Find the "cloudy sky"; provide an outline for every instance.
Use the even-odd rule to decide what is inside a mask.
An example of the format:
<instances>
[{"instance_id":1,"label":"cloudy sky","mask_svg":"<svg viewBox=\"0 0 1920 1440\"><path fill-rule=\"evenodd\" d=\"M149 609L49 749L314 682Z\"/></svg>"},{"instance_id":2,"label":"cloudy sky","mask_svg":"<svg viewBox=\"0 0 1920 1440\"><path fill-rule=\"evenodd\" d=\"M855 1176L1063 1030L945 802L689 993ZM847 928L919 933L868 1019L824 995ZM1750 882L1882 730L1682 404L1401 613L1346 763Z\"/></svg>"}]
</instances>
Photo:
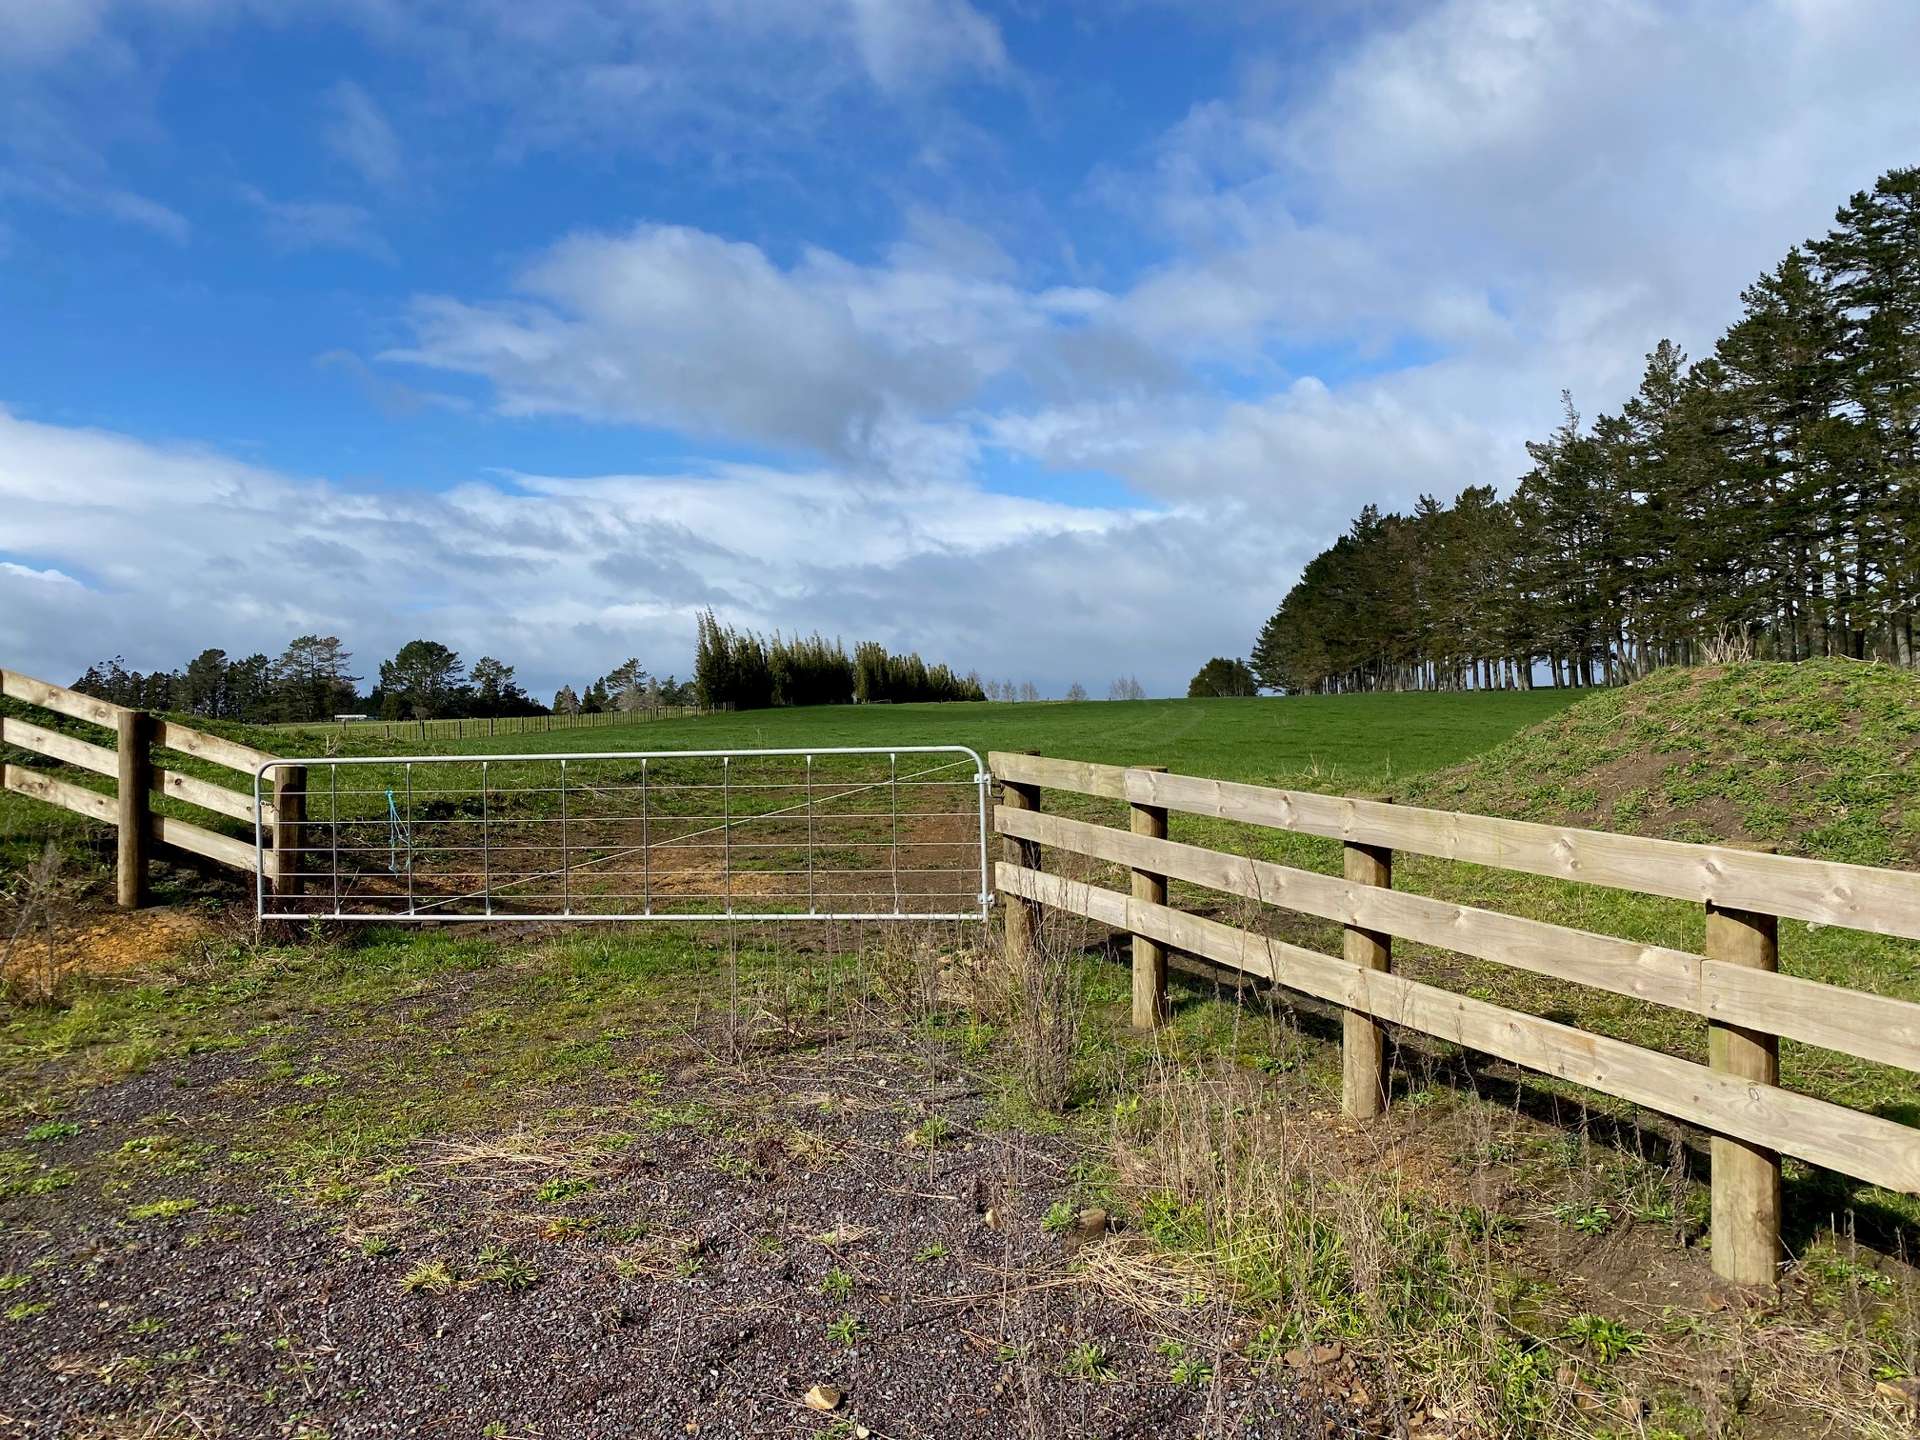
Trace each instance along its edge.
<instances>
[{"instance_id":1,"label":"cloudy sky","mask_svg":"<svg viewBox=\"0 0 1920 1440\"><path fill-rule=\"evenodd\" d=\"M1242 654L1301 566L1361 505L1514 480L1568 387L1586 411L1617 405L1660 337L1707 350L1748 282L1887 167L1920 162L1920 7L1911 0L1436 0L1226 0L1204 7L1108 0L0 0L0 663L63 682L100 656L171 667L206 645L275 652L300 631L341 634L367 670L415 635L507 659L539 694L637 654L653 670L687 672L697 608L752 626L870 637L1055 693L1134 670L1154 693L1175 693L1209 654Z\"/></svg>"}]
</instances>

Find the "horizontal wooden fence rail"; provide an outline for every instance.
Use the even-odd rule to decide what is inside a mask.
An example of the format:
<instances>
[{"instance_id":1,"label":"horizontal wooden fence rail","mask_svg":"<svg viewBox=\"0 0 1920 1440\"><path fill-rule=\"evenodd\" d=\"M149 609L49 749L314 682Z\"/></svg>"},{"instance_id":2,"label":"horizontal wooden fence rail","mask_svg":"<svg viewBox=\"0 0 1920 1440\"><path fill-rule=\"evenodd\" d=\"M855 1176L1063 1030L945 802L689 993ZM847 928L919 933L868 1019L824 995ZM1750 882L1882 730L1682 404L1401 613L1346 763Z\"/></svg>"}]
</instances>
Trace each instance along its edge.
<instances>
[{"instance_id":1,"label":"horizontal wooden fence rail","mask_svg":"<svg viewBox=\"0 0 1920 1440\"><path fill-rule=\"evenodd\" d=\"M1458 861L1909 938L1920 938L1920 873L1646 838L1118 767L997 752L989 761L1002 779L1356 843L1381 846Z\"/></svg>"},{"instance_id":2,"label":"horizontal wooden fence rail","mask_svg":"<svg viewBox=\"0 0 1920 1440\"><path fill-rule=\"evenodd\" d=\"M1788 916L1889 935L1920 936L1920 874L1579 830L1029 755L993 754L988 762L1013 802L996 808L995 825L1008 847L997 877L1010 915L1046 905L1330 1002L1347 1015L1344 1102L1350 1115L1371 1115L1381 1076L1368 1040L1380 1022L1399 1025L1624 1099L1704 1128L1713 1135L1714 1268L1743 1284L1771 1281L1779 1254L1779 1153L1792 1155L1890 1189L1920 1195L1920 1129L1780 1088L1775 1055L1779 1036L1920 1072L1920 1004L1776 973L1775 916ZM1392 849L1701 902L1709 910L1707 954L1654 946L1391 889ZM1388 942L1395 937L1700 1015L1709 1022L1710 1064L1704 1065L1392 974ZM1188 813L1338 839L1348 847L1348 878L1333 876L1139 832L1043 812L1044 788ZM1347 927L1348 955L1333 956L1179 910L1138 885L1144 873L1303 913ZM1043 846L1131 870L1133 894L1042 870ZM1136 1023L1148 1023L1165 1004L1135 998ZM1028 944L1030 919L1007 942Z\"/></svg>"},{"instance_id":3,"label":"horizontal wooden fence rail","mask_svg":"<svg viewBox=\"0 0 1920 1440\"><path fill-rule=\"evenodd\" d=\"M157 795L250 824L256 819L251 781L260 766L278 757L243 744L11 671L0 670L0 696L114 732L114 746L101 745L15 716L0 717L0 745L9 745L117 782L111 794L59 779L58 772L17 765L0 766L0 787L116 827L118 894L123 907L134 908L147 900L147 860L153 841L252 874L256 867L254 844L174 816L153 814L150 797ZM299 796L285 790L305 784L298 769L281 769L273 801L261 800L261 821L276 838L290 820L298 824ZM245 792L152 762L156 748L240 773L249 783ZM270 878L277 874L271 849L266 857Z\"/></svg>"},{"instance_id":4,"label":"horizontal wooden fence rail","mask_svg":"<svg viewBox=\"0 0 1920 1440\"><path fill-rule=\"evenodd\" d=\"M1225 893L1713 1018L1900 1067L1920 1070L1920 1004L1712 960L1708 957L1379 887L1355 885L1340 878L1171 841L1153 840L1076 819L1000 807L994 815L999 832L1136 869L1145 868Z\"/></svg>"}]
</instances>

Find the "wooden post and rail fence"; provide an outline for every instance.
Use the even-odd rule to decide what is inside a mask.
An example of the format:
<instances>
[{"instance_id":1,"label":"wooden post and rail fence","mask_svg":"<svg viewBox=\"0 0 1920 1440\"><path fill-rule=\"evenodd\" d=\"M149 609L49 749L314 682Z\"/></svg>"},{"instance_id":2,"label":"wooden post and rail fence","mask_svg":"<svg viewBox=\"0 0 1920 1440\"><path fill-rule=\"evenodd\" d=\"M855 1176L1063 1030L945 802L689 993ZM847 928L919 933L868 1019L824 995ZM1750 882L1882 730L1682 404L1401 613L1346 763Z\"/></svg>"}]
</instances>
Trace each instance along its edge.
<instances>
[{"instance_id":1,"label":"wooden post and rail fence","mask_svg":"<svg viewBox=\"0 0 1920 1440\"><path fill-rule=\"evenodd\" d=\"M1166 1017L1166 957L1169 949L1327 1001L1342 1012L1343 1110L1358 1121L1381 1114L1389 1093L1384 1024L1403 1027L1616 1097L1698 1127L1711 1135L1712 1260L1717 1274L1737 1284L1772 1284L1780 1258L1780 1166L1783 1153L1901 1193L1920 1195L1920 1129L1790 1090L1779 1085L1780 1037L1911 1071L1920 1070L1920 1004L1778 973L1779 918L1920 940L1920 873L1636 837L1023 754L994 753L988 764L1005 789L993 823L1004 839L996 886L1006 901L1005 942L1024 964L1044 906L1132 934L1135 1025L1154 1026ZM1393 889L1395 850L1692 902L1705 908L1704 954L1654 946ZM1392 970L1393 937L1693 1013L1708 1022L1706 1065L1417 981ZM1335 839L1346 849L1341 877L1167 839L1169 811ZM1170 879L1342 925L1343 954L1330 955L1175 908L1167 902ZM1043 811L1047 788L1127 804L1132 824L1126 829ZM1131 871L1129 891L1044 870L1043 847Z\"/></svg>"},{"instance_id":2,"label":"wooden post and rail fence","mask_svg":"<svg viewBox=\"0 0 1920 1440\"><path fill-rule=\"evenodd\" d=\"M40 768L9 764L0 767L0 787L116 827L116 897L121 908L134 909L149 903L148 871L155 845L169 847L252 875L257 867L254 844L178 817L154 813L152 798L160 796L253 825L253 777L259 766L278 757L228 739L8 670L0 670L0 696L110 732L115 743L110 747L10 715L0 717L0 745L16 747L115 781L111 794L71 782ZM301 767L276 767L273 800L262 800L262 818L271 842L266 854L268 877L282 894L298 880L276 876L275 853L294 850L303 817L305 773ZM239 773L245 779L245 791L154 764L156 748Z\"/></svg>"},{"instance_id":3,"label":"wooden post and rail fence","mask_svg":"<svg viewBox=\"0 0 1920 1440\"><path fill-rule=\"evenodd\" d=\"M1778 973L1779 918L1920 940L1920 873L1562 827L1024 754L994 753L988 765L1003 788L993 823L1003 842L995 882L1004 903L1004 940L1014 958L1028 960L1043 906L1107 925L1132 936L1133 1022L1146 1029L1166 1021L1168 955L1174 951L1319 998L1342 1012L1343 1110L1359 1122L1381 1114L1390 1096L1386 1024L1403 1027L1616 1097L1698 1127L1711 1135L1712 1254L1716 1272L1737 1284L1772 1283L1780 1257L1780 1158L1784 1153L1888 1189L1920 1196L1920 1129L1790 1090L1779 1085L1780 1038L1920 1072L1920 1004ZM111 732L113 748L9 715L0 717L0 742L114 780L112 793L72 783L38 767L0 765L0 787L116 827L118 902L129 909L146 903L148 858L158 844L254 874L251 843L152 809L155 795L252 823L251 776L277 756L11 671L0 671L0 696ZM1393 889L1394 851L1689 901L1705 907L1704 953L1693 954ZM1695 1062L1444 989L1393 972L1393 937L1695 1014L1708 1022L1708 1063ZM1344 845L1343 875L1334 876L1168 839L1171 812L1329 838ZM1168 902L1171 880L1332 921L1344 929L1339 957L1180 910ZM282 895L299 877L279 877L275 856L297 850L306 777L303 767L276 766L272 802L262 799L266 877ZM1126 804L1127 830L1042 810L1046 788ZM1125 892L1044 869L1047 847L1130 871ZM244 775L245 792L155 764L156 749Z\"/></svg>"}]
</instances>

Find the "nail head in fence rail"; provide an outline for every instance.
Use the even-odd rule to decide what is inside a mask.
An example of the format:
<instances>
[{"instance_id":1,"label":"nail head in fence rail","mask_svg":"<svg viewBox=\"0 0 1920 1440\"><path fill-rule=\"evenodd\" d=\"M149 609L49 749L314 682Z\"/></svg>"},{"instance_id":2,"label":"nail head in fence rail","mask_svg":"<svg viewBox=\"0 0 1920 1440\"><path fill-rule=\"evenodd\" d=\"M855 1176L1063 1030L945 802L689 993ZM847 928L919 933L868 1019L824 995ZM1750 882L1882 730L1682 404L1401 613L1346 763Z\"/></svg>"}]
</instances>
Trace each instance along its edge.
<instances>
[{"instance_id":1,"label":"nail head in fence rail","mask_svg":"<svg viewBox=\"0 0 1920 1440\"><path fill-rule=\"evenodd\" d=\"M987 854L986 798L991 777L977 752L959 745L433 756L338 757L264 761L255 772L257 909L261 919L400 921L533 920L980 920L994 900Z\"/></svg>"}]
</instances>

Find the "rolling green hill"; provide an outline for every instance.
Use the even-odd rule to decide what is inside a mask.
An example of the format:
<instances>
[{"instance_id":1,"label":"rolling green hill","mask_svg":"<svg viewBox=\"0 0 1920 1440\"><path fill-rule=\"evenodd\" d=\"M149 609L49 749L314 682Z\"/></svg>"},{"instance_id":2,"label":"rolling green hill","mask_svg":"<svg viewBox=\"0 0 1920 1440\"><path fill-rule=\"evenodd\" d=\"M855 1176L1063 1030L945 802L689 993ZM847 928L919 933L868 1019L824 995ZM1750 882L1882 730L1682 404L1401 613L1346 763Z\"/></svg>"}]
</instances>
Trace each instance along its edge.
<instances>
[{"instance_id":1,"label":"rolling green hill","mask_svg":"<svg viewBox=\"0 0 1920 1440\"><path fill-rule=\"evenodd\" d=\"M1433 806L1683 840L1774 844L1782 851L1866 864L1911 866L1920 860L1920 676L1899 668L1840 659L1791 664L1761 662L1662 672L1620 690L1601 691L1461 763L1412 782L1404 799Z\"/></svg>"}]
</instances>

